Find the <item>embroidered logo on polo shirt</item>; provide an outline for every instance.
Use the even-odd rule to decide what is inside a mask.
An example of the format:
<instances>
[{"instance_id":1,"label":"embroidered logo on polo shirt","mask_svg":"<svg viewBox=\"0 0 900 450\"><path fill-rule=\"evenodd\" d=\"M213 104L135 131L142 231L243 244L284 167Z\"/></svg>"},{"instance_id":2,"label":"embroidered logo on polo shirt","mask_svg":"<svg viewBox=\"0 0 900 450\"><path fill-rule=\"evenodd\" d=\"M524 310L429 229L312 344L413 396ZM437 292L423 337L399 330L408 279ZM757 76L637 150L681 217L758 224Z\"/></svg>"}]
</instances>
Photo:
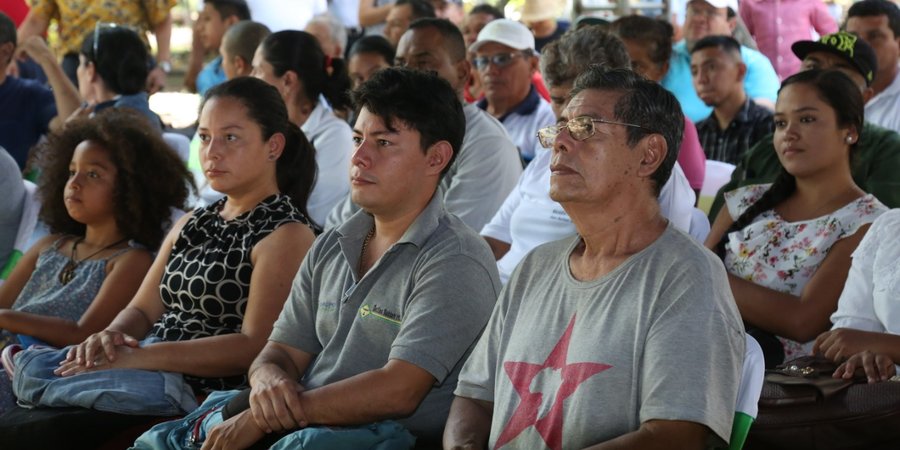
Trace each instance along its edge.
<instances>
[{"instance_id":1,"label":"embroidered logo on polo shirt","mask_svg":"<svg viewBox=\"0 0 900 450\"><path fill-rule=\"evenodd\" d=\"M401 325L401 316L376 304L371 305L365 304L360 307L359 312L361 318L367 318L371 317L380 319L397 325Z\"/></svg>"}]
</instances>

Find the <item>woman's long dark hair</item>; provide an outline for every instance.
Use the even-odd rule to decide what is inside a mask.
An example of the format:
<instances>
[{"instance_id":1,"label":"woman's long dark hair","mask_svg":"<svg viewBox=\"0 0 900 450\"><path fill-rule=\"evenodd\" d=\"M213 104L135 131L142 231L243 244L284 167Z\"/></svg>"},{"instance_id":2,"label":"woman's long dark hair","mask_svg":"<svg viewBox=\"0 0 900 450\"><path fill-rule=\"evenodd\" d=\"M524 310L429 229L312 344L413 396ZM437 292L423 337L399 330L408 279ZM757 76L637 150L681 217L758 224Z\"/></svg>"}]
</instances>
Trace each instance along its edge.
<instances>
[{"instance_id":1,"label":"woman's long dark hair","mask_svg":"<svg viewBox=\"0 0 900 450\"><path fill-rule=\"evenodd\" d=\"M264 141L276 133L282 133L285 137L285 146L276 164L276 177L279 190L290 197L294 205L308 218L307 203L316 179L317 169L315 158L315 149L298 126L290 121L285 104L276 88L259 79L247 77L239 77L211 88L206 94L200 107L200 111L210 99L218 97L227 97L235 99L246 107L249 118L259 125Z\"/></svg>"},{"instance_id":2,"label":"woman's long dark hair","mask_svg":"<svg viewBox=\"0 0 900 450\"><path fill-rule=\"evenodd\" d=\"M304 94L309 102L317 104L319 95L324 96L334 110L350 109L349 92L351 84L345 60L326 57L316 38L307 32L292 30L285 30L268 35L261 45L263 58L273 67L275 75L281 76L288 71L294 71L302 83Z\"/></svg>"},{"instance_id":3,"label":"woman's long dark hair","mask_svg":"<svg viewBox=\"0 0 900 450\"><path fill-rule=\"evenodd\" d=\"M839 127L854 127L858 133L862 132L864 120L864 102L858 87L843 73L833 70L806 70L784 79L778 95L788 86L794 84L804 84L814 88L820 98L834 110ZM782 167L769 190L762 195L759 200L744 211L723 235L715 249L717 254L724 259L729 234L742 229L751 223L759 215L768 210L772 209L792 195L796 189L796 179ZM857 144L858 138L850 147L851 160Z\"/></svg>"}]
</instances>

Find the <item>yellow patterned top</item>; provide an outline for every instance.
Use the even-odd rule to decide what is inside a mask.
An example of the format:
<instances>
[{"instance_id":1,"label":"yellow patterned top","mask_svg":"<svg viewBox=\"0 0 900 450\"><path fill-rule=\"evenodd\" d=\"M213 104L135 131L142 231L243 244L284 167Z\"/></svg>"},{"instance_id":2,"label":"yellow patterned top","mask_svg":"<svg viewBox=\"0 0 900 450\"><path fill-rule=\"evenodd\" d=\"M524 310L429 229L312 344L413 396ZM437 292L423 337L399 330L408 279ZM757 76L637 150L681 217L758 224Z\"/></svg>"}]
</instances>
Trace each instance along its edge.
<instances>
[{"instance_id":1,"label":"yellow patterned top","mask_svg":"<svg viewBox=\"0 0 900 450\"><path fill-rule=\"evenodd\" d=\"M130 26L140 31L143 39L147 41L146 34L164 21L177 0L30 0L31 12L41 17L56 21L59 25L59 39L54 49L60 57L68 53L79 53L84 36L93 31L97 22L109 22Z\"/></svg>"}]
</instances>

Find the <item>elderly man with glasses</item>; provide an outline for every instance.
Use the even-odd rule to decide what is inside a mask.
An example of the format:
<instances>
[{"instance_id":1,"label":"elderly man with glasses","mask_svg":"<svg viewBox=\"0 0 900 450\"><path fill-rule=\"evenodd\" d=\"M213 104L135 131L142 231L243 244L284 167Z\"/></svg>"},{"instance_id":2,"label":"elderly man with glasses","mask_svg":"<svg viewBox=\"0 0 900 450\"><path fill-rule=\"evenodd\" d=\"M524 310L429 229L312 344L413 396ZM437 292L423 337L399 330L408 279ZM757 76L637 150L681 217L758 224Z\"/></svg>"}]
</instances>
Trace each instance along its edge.
<instances>
[{"instance_id":1,"label":"elderly man with glasses","mask_svg":"<svg viewBox=\"0 0 900 450\"><path fill-rule=\"evenodd\" d=\"M487 24L479 33L475 43L468 49L475 54L473 61L481 80L484 96L476 105L499 120L505 127L525 163L532 161L542 150L535 135L538 128L555 121L550 104L541 97L532 83L532 76L538 67L538 58L535 51L535 42L533 34L521 23L506 19L498 19Z\"/></svg>"},{"instance_id":2,"label":"elderly man with glasses","mask_svg":"<svg viewBox=\"0 0 900 450\"><path fill-rule=\"evenodd\" d=\"M582 448L601 449L624 448L703 448L711 444L718 446L729 439L740 379L744 348L743 327L722 266L715 256L663 218L656 196L675 165L684 122L676 98L661 87L625 69L606 70L595 65L576 79L571 100L556 125L540 130L540 140L552 147L550 197L561 204L577 229L578 235L538 247L523 260L502 292L485 331L462 370L444 434L444 448L542 449Z\"/></svg>"}]
</instances>

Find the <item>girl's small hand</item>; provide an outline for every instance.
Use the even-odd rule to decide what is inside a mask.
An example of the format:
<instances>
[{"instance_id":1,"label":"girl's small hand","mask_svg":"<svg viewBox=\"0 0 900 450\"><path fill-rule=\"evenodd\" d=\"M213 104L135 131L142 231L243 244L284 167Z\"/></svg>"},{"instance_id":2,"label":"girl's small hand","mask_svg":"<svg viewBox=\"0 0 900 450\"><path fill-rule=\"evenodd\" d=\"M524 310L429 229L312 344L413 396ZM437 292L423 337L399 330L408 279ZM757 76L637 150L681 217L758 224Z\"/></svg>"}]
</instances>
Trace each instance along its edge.
<instances>
[{"instance_id":1,"label":"girl's small hand","mask_svg":"<svg viewBox=\"0 0 900 450\"><path fill-rule=\"evenodd\" d=\"M104 330L93 334L80 344L70 347L66 358L60 365L71 362L90 368L101 357L111 362L116 361L116 347L121 346L126 346L134 348L139 346L138 340L132 337L118 331L108 330Z\"/></svg>"}]
</instances>

